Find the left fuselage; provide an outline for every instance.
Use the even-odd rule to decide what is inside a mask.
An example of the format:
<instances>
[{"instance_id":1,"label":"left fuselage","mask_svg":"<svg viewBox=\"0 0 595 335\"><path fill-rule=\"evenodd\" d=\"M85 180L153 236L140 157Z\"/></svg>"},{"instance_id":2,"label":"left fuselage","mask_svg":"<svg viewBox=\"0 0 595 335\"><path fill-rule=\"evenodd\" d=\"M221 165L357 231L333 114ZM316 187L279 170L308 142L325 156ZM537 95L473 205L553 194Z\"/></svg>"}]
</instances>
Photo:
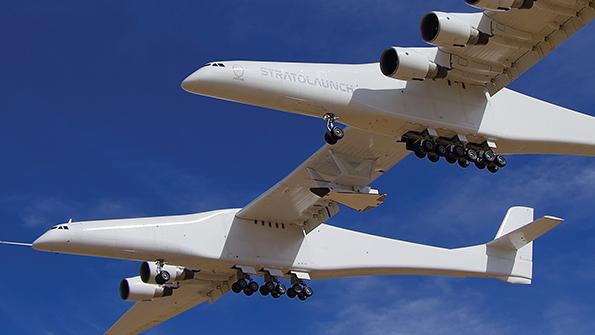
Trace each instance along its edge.
<instances>
[{"instance_id":1,"label":"left fuselage","mask_svg":"<svg viewBox=\"0 0 595 335\"><path fill-rule=\"evenodd\" d=\"M449 249L406 242L352 231L322 224L306 235L300 226L243 220L236 217L237 209L229 209L188 215L147 218L80 222L61 225L69 229L51 229L34 242L33 247L38 250L62 253L135 260L162 260L167 263L201 271L205 273L234 273L234 266L250 266L256 269L270 268L278 269L283 273L294 271L306 272L314 279L366 275L389 274L423 274L489 277L516 276L530 280L525 274L532 262L514 262L514 256L492 257L484 245L455 249Z\"/></svg>"}]
</instances>

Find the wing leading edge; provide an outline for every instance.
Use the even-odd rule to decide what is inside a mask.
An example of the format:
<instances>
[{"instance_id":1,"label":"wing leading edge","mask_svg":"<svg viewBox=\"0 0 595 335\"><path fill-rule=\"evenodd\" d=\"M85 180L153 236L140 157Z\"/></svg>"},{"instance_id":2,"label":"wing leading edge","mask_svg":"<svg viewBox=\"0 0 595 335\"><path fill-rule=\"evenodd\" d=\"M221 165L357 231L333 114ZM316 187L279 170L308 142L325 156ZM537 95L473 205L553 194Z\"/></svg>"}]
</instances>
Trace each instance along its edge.
<instances>
[{"instance_id":1,"label":"wing leading edge","mask_svg":"<svg viewBox=\"0 0 595 335\"><path fill-rule=\"evenodd\" d=\"M380 205L384 199L384 195L369 187L369 184L409 154L403 143L397 143L394 138L367 132L354 128L346 129L346 136L334 146L325 145L289 175L238 212L236 216L242 219L303 226L305 231L309 232L339 212L338 203L360 211Z\"/></svg>"}]
</instances>

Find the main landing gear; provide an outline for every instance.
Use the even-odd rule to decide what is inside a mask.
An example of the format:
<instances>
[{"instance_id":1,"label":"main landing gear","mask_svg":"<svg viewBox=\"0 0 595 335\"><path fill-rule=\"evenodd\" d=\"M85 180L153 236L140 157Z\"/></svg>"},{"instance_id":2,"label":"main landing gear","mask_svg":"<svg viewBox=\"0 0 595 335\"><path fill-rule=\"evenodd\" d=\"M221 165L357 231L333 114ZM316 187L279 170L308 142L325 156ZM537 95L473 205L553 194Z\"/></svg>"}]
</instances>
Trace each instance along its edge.
<instances>
[{"instance_id":1,"label":"main landing gear","mask_svg":"<svg viewBox=\"0 0 595 335\"><path fill-rule=\"evenodd\" d=\"M326 122L326 126L327 130L324 136L325 140L329 145L333 145L337 143L341 139L344 137L344 133L343 129L335 125L334 122L339 118L331 113L327 113L322 117Z\"/></svg>"},{"instance_id":2,"label":"main landing gear","mask_svg":"<svg viewBox=\"0 0 595 335\"><path fill-rule=\"evenodd\" d=\"M422 159L427 157L431 162L437 163L442 156L448 163L453 164L457 163L461 168L466 168L473 163L479 169L486 169L492 173L496 173L507 165L507 161L503 156L496 154L492 148L485 142L481 144L470 143L463 140L458 136L451 138L440 137L427 131L421 133L413 132L409 132L402 136L402 141L406 143L407 150L413 151L418 158Z\"/></svg>"},{"instance_id":3,"label":"main landing gear","mask_svg":"<svg viewBox=\"0 0 595 335\"><path fill-rule=\"evenodd\" d=\"M304 280L298 278L292 275L291 282L292 285L288 288L280 281L278 277L272 275L268 272L264 272L264 283L260 285L252 279L250 275L238 270L238 280L231 285L231 290L235 293L239 293L243 292L246 296L250 296L259 291L262 296L267 296L269 295L275 299L277 299L286 294L290 299L297 298L303 302L313 295L313 289L307 285Z\"/></svg>"}]
</instances>

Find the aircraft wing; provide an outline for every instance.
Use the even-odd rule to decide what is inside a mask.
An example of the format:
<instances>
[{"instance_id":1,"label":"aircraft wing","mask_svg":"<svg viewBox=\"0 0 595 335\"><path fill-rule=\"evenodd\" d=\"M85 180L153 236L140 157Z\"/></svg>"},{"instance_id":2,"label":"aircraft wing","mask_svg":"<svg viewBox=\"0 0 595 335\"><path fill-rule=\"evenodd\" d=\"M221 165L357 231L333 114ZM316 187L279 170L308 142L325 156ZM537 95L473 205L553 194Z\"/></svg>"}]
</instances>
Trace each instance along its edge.
<instances>
[{"instance_id":1,"label":"aircraft wing","mask_svg":"<svg viewBox=\"0 0 595 335\"><path fill-rule=\"evenodd\" d=\"M190 280L182 282L180 287L174 290L174 294L168 297L164 297L149 301L136 302L104 335L131 335L138 334L153 327L206 301L213 302L229 290L225 282L218 282L202 280Z\"/></svg>"},{"instance_id":2,"label":"aircraft wing","mask_svg":"<svg viewBox=\"0 0 595 335\"><path fill-rule=\"evenodd\" d=\"M236 216L242 219L253 220L264 224L279 225L283 224L303 226L305 231L309 232L339 211L338 203L362 212L383 203L384 195L369 187L370 183L387 171L408 154L403 143L398 143L394 138L371 133L354 128L346 129L345 137L333 146L325 145L289 175L238 212Z\"/></svg>"},{"instance_id":3,"label":"aircraft wing","mask_svg":"<svg viewBox=\"0 0 595 335\"><path fill-rule=\"evenodd\" d=\"M465 47L447 46L440 46L436 60L444 66L451 69L448 75L448 79L471 84L486 86L492 95L514 80L556 48L591 21L595 15L594 2L590 0L540 0L534 2L533 7L529 9L513 9L506 11L487 11L483 13L465 14L450 13L454 18L466 21L491 37L486 45L469 45Z\"/></svg>"}]
</instances>

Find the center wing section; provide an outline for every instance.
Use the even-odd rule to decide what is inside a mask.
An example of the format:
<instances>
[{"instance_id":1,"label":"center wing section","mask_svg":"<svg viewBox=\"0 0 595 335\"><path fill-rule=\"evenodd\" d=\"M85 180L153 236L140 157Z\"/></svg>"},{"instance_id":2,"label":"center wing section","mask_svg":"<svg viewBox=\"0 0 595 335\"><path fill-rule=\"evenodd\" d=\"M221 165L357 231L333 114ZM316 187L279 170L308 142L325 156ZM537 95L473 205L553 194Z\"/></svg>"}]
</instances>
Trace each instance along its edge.
<instances>
[{"instance_id":1,"label":"center wing section","mask_svg":"<svg viewBox=\"0 0 595 335\"><path fill-rule=\"evenodd\" d=\"M138 334L151 328L206 301L213 302L229 290L228 286L226 281L196 280L182 281L180 287L174 290L171 296L154 299L154 300L138 302L123 315L104 335L133 335Z\"/></svg>"},{"instance_id":2,"label":"center wing section","mask_svg":"<svg viewBox=\"0 0 595 335\"><path fill-rule=\"evenodd\" d=\"M301 225L307 233L339 212L339 204L361 211L378 206L384 201L384 195L371 188L369 184L391 168L408 154L404 144L396 142L394 138L351 128L346 130L345 137L333 146L325 145L289 175L249 204L236 214L237 218L275 224Z\"/></svg>"}]
</instances>

